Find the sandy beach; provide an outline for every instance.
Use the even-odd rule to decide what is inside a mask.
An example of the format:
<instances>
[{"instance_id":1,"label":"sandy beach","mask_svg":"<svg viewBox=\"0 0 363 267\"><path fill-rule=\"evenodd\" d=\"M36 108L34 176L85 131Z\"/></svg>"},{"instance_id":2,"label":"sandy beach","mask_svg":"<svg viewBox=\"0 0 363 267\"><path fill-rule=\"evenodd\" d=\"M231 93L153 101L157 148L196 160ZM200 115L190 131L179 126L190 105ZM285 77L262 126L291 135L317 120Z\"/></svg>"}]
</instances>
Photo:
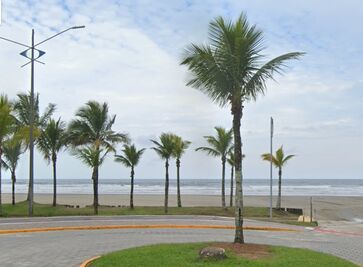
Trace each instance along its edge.
<instances>
[{"instance_id":1,"label":"sandy beach","mask_svg":"<svg viewBox=\"0 0 363 267\"><path fill-rule=\"evenodd\" d=\"M321 196L313 197L313 207L315 218L319 220L346 221L353 221L359 223L363 223L363 197ZM183 206L220 206L220 196L212 195L186 195L182 196ZM57 196L58 202L60 204L78 205L82 207L92 203L93 196L89 194L78 195L74 194L62 194ZM310 208L310 201L308 196L286 196L282 198L282 206L292 208L300 208L304 209L304 213L308 215ZM164 198L163 195L134 195L135 206L162 206ZM101 205L127 206L129 202L129 195L119 195L105 194L99 196ZM245 206L267 207L269 204L269 196L244 196ZM35 194L35 201L39 203L51 203L52 199L52 194ZM176 206L176 195L169 195L169 206ZM3 203L11 203L11 194L3 194ZM26 199L26 194L16 194L16 201L22 201ZM227 203L229 203L229 197L227 197ZM274 197L273 203L276 202Z\"/></svg>"}]
</instances>

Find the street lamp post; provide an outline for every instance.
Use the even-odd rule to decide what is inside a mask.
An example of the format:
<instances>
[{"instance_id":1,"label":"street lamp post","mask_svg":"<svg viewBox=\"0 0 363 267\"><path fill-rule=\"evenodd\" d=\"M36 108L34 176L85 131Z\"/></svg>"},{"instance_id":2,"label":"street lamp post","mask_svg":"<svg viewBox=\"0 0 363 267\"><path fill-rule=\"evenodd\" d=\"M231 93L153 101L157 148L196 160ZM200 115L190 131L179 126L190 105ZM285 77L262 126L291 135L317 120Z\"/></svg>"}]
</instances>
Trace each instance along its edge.
<instances>
[{"instance_id":1,"label":"street lamp post","mask_svg":"<svg viewBox=\"0 0 363 267\"><path fill-rule=\"evenodd\" d=\"M273 171L272 165L273 141L273 131L274 127L273 123L273 119L271 116L270 121L270 195L269 212L269 216L271 221L272 219L272 192L273 178L273 174L272 169Z\"/></svg>"},{"instance_id":2,"label":"street lamp post","mask_svg":"<svg viewBox=\"0 0 363 267\"><path fill-rule=\"evenodd\" d=\"M33 216L34 182L34 138L33 134L34 128L34 62L45 64L38 59L46 53L36 48L36 47L57 36L70 30L79 29L85 28L85 26L74 26L60 32L36 44L35 45L34 38L34 29L32 29L31 46L6 38L0 36L0 39L28 48L24 51L19 54L31 60L29 62L21 66L22 68L30 63L31 65L30 93L30 99L29 122L29 201L28 212L29 216ZM38 53L37 57L35 57L35 49ZM30 50L30 56L27 54Z\"/></svg>"}]
</instances>

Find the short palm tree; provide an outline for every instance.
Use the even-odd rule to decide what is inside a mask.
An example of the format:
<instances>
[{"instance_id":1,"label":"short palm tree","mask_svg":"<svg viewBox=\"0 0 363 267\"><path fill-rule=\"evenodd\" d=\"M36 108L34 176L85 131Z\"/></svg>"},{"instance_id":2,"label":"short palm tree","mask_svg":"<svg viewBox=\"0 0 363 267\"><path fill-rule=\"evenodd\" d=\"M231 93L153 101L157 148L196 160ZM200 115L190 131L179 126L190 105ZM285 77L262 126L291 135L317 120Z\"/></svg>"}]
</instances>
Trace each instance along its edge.
<instances>
[{"instance_id":1,"label":"short palm tree","mask_svg":"<svg viewBox=\"0 0 363 267\"><path fill-rule=\"evenodd\" d=\"M176 160L177 174L177 203L178 207L182 207L181 199L180 184L180 172L181 158L185 151L189 146L191 143L190 141L184 140L179 136L175 135L174 136L174 147L173 156Z\"/></svg>"},{"instance_id":2,"label":"short palm tree","mask_svg":"<svg viewBox=\"0 0 363 267\"><path fill-rule=\"evenodd\" d=\"M1 180L2 166L3 160L2 158L4 150L4 144L6 139L14 132L16 124L16 119L13 115L13 106L12 104L5 95L0 95L0 215L2 215L2 203L1 194L2 196L1 187Z\"/></svg>"},{"instance_id":3,"label":"short palm tree","mask_svg":"<svg viewBox=\"0 0 363 267\"><path fill-rule=\"evenodd\" d=\"M230 207L234 206L233 205L233 199L234 181L234 173L235 161L234 157L233 148L232 148L228 155L227 161L231 167L231 171L230 188ZM246 158L245 157L244 153L242 156L242 159Z\"/></svg>"},{"instance_id":4,"label":"short palm tree","mask_svg":"<svg viewBox=\"0 0 363 267\"><path fill-rule=\"evenodd\" d=\"M225 168L227 157L229 152L233 146L232 141L233 143L233 134L232 130L227 130L223 128L219 127L215 127L217 134L216 136L206 136L204 137L209 145L209 147L200 147L195 150L198 151L203 151L212 156L216 157L220 157L222 162L222 187L221 191L222 199L222 207L224 208L226 207L225 194Z\"/></svg>"},{"instance_id":5,"label":"short palm tree","mask_svg":"<svg viewBox=\"0 0 363 267\"><path fill-rule=\"evenodd\" d=\"M131 180L130 199L130 208L133 209L134 207L133 197L134 187L134 174L135 174L134 170L135 168L138 164L141 158L141 157L145 150L144 148L139 150L138 151L136 147L133 143L132 145L125 144L123 147L122 151L123 155L115 155L115 161L121 163L125 166L129 168L131 168L131 172L130 176Z\"/></svg>"},{"instance_id":6,"label":"short palm tree","mask_svg":"<svg viewBox=\"0 0 363 267\"><path fill-rule=\"evenodd\" d=\"M57 158L58 154L66 145L67 136L66 135L66 127L64 122L60 118L56 121L51 118L48 123L47 123L42 131L37 143L38 148L43 155L45 160L49 163L51 160L53 167L53 206L56 206L57 200Z\"/></svg>"},{"instance_id":7,"label":"short palm tree","mask_svg":"<svg viewBox=\"0 0 363 267\"><path fill-rule=\"evenodd\" d=\"M151 148L159 155L161 159L165 160L165 187L164 206L164 212L167 213L168 211L168 205L169 183L169 161L170 159L173 155L175 145L174 140L174 134L168 133L162 133L159 138L160 139L159 141L153 140L150 141L156 146Z\"/></svg>"},{"instance_id":8,"label":"short palm tree","mask_svg":"<svg viewBox=\"0 0 363 267\"><path fill-rule=\"evenodd\" d=\"M24 151L24 149L21 140L18 138L13 136L5 142L3 148L4 159L3 162L5 169L9 170L11 174L12 190L12 205L15 205L15 191L16 175L16 171L18 164L20 156Z\"/></svg>"},{"instance_id":9,"label":"short palm tree","mask_svg":"<svg viewBox=\"0 0 363 267\"><path fill-rule=\"evenodd\" d=\"M94 213L98 215L98 184L99 168L102 164L103 163L105 158L109 152L114 151L112 148L103 148L105 147L100 148L94 145L95 144L91 144L87 146L83 146L82 148L75 148L73 152L74 156L75 155L85 163L88 167L92 168L92 175L91 179L93 180L94 200L93 207L94 205Z\"/></svg>"},{"instance_id":10,"label":"short palm tree","mask_svg":"<svg viewBox=\"0 0 363 267\"><path fill-rule=\"evenodd\" d=\"M262 64L264 58L263 51L265 47L263 43L263 33L254 25L250 25L245 14L242 13L235 22L227 21L221 17L214 19L209 26L209 36L210 44L204 45L191 44L186 51L181 64L186 65L193 76L187 84L207 94L213 101L223 107L229 105L233 118L233 123L236 185L235 226L236 228L234 242L239 243L244 243L243 226L242 161L242 144L240 131L244 105L247 100L256 100L258 95L264 94L266 87L266 81L272 78L275 73L281 73L287 62L293 59L298 59L304 53L295 52L282 55Z\"/></svg>"},{"instance_id":11,"label":"short palm tree","mask_svg":"<svg viewBox=\"0 0 363 267\"><path fill-rule=\"evenodd\" d=\"M285 166L289 160L295 156L296 155L289 155L285 156L282 145L276 152L276 154L271 156L271 154L269 153L262 154L262 159L266 161L272 162L272 163L278 170L279 179L278 182L278 197L276 207L277 209L281 209L281 195L282 175L282 170L283 166Z\"/></svg>"},{"instance_id":12,"label":"short palm tree","mask_svg":"<svg viewBox=\"0 0 363 267\"><path fill-rule=\"evenodd\" d=\"M116 118L116 116L110 116L108 105L107 103L100 103L93 101L89 101L76 112L76 118L70 122L68 129L68 142L74 147L78 147L78 153L83 160L90 166L93 168L93 173L92 177L94 190L94 210L96 215L98 212L98 178L99 168L101 165L105 156L111 151L115 151L114 147L117 143L128 142L128 137L126 134L116 133L112 128ZM89 160L85 159L89 156Z\"/></svg>"}]
</instances>

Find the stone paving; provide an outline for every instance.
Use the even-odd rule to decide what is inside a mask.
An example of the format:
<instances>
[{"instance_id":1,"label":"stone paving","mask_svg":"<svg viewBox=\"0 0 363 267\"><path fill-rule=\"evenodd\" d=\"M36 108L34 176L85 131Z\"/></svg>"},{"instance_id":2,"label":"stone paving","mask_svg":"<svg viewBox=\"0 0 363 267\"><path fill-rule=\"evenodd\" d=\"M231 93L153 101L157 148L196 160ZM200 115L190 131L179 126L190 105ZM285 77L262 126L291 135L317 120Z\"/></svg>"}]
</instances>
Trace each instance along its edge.
<instances>
[{"instance_id":1,"label":"stone paving","mask_svg":"<svg viewBox=\"0 0 363 267\"><path fill-rule=\"evenodd\" d=\"M46 266L78 266L82 261L94 256L117 250L150 244L161 243L193 242L206 241L233 241L233 230L197 229L124 229L122 230L102 230L62 231L31 233L24 233L0 235L0 266L8 267L33 266L39 267ZM279 232L257 231L245 231L246 242L307 248L335 255L363 265L363 236L328 234L293 226L286 226L298 229L305 229L301 232ZM89 225L93 223L99 225L113 223L121 221L125 224L155 224L155 220L168 224L205 224L228 225L234 222L229 218L194 216L163 216L163 218L156 218L152 216L137 216L119 219L110 217L106 218L99 217L95 219L89 218L85 219L74 217L70 220L78 224ZM30 223L22 224L22 219L14 219L0 220L1 229L26 228L42 225L42 227L58 225L71 225L68 219L30 218L23 221ZM272 226L268 222L246 221L246 225Z\"/></svg>"}]
</instances>

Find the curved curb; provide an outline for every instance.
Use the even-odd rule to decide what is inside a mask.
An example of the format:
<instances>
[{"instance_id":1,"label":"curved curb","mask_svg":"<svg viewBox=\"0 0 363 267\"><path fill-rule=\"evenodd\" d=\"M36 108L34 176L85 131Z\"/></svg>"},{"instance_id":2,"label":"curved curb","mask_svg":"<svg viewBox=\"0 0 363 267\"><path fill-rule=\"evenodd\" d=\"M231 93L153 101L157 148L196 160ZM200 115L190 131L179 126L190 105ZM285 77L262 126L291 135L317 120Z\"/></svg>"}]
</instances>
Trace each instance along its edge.
<instances>
[{"instance_id":1,"label":"curved curb","mask_svg":"<svg viewBox=\"0 0 363 267\"><path fill-rule=\"evenodd\" d=\"M235 226L213 225L173 225L163 224L161 225L112 225L78 226L58 227L40 228L22 229L0 230L0 235L3 234L31 233L38 232L61 231L68 231L91 230L103 230L126 229L216 229L231 230L235 230L236 228ZM273 231L296 232L300 232L300 230L289 228L262 227L257 226L247 226L243 227L244 230L265 231Z\"/></svg>"},{"instance_id":2,"label":"curved curb","mask_svg":"<svg viewBox=\"0 0 363 267\"><path fill-rule=\"evenodd\" d=\"M91 263L93 261L99 258L100 258L100 256L96 256L94 257L93 257L81 263L79 267L87 267L87 265Z\"/></svg>"}]
</instances>

